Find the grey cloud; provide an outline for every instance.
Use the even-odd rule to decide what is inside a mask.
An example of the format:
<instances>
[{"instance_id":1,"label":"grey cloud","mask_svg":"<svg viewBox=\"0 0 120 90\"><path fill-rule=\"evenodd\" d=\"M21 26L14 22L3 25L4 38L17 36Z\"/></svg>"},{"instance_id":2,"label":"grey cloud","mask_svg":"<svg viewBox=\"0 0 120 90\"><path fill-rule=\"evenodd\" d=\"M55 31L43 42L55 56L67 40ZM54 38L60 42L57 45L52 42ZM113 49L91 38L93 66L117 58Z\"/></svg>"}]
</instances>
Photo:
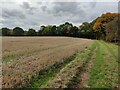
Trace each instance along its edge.
<instances>
[{"instance_id":1,"label":"grey cloud","mask_svg":"<svg viewBox=\"0 0 120 90\"><path fill-rule=\"evenodd\" d=\"M33 15L35 10L36 10L36 8L32 6L31 6L29 2L23 2L22 5L19 6L23 9L29 14Z\"/></svg>"},{"instance_id":2,"label":"grey cloud","mask_svg":"<svg viewBox=\"0 0 120 90\"><path fill-rule=\"evenodd\" d=\"M83 13L84 12L80 9L79 9L78 5L81 3L73 2L55 2L53 3L54 5L51 11L51 13L53 13L55 15L60 15L60 16L64 14L69 14L67 15L72 14L77 14L79 11Z\"/></svg>"},{"instance_id":3,"label":"grey cloud","mask_svg":"<svg viewBox=\"0 0 120 90\"><path fill-rule=\"evenodd\" d=\"M7 18L11 18L11 17L15 18L19 18L22 19L26 18L25 14L23 14L23 12L15 9L11 10L6 9L2 9L2 17L6 19Z\"/></svg>"},{"instance_id":4,"label":"grey cloud","mask_svg":"<svg viewBox=\"0 0 120 90\"><path fill-rule=\"evenodd\" d=\"M75 12L75 14L87 12L83 10L85 9L85 7L89 8L90 9L96 6L96 2L81 2L83 3L79 2L53 2L52 5L53 3L53 8L49 9L48 11L52 10L51 11L51 13L57 14L61 14L61 12L70 13L74 14Z\"/></svg>"},{"instance_id":5,"label":"grey cloud","mask_svg":"<svg viewBox=\"0 0 120 90\"><path fill-rule=\"evenodd\" d=\"M53 14L56 18L56 16L61 17L63 17L63 21L68 20L66 21L71 21L75 23L82 22L87 19L84 18L88 18L87 14L89 13L87 11L86 13L86 8L83 7L85 6L86 7L90 6L89 9L91 9L94 5L95 7L95 3L84 3L84 6L83 3L77 2L53 2L53 7L49 9L50 8L46 9L47 12Z\"/></svg>"},{"instance_id":6,"label":"grey cloud","mask_svg":"<svg viewBox=\"0 0 120 90\"><path fill-rule=\"evenodd\" d=\"M90 8L94 8L96 6L96 2L90 2L89 4Z\"/></svg>"},{"instance_id":7,"label":"grey cloud","mask_svg":"<svg viewBox=\"0 0 120 90\"><path fill-rule=\"evenodd\" d=\"M46 11L47 10L47 6L41 6L42 11Z\"/></svg>"},{"instance_id":8,"label":"grey cloud","mask_svg":"<svg viewBox=\"0 0 120 90\"><path fill-rule=\"evenodd\" d=\"M53 14L56 18L56 16L60 17L63 16L67 16L71 18L72 17L79 15L79 16L78 19L79 19L79 17L83 17L87 17L88 11L86 11L86 6L87 8L87 9L91 9L96 6L96 2L85 3L84 1L84 4L79 2L54 2L50 5L53 7L50 7L50 8L46 6L42 7L42 9L43 11L48 13L51 14ZM77 22L82 20L78 20L77 19L72 21L77 21Z\"/></svg>"},{"instance_id":9,"label":"grey cloud","mask_svg":"<svg viewBox=\"0 0 120 90\"><path fill-rule=\"evenodd\" d=\"M75 11L78 7L78 3L74 2L56 2L54 3L55 7L54 5L54 10L57 14L58 13L61 11L65 12L69 12L70 14L71 11Z\"/></svg>"},{"instance_id":10,"label":"grey cloud","mask_svg":"<svg viewBox=\"0 0 120 90\"><path fill-rule=\"evenodd\" d=\"M82 18L78 16L73 16L75 17L70 18L70 22L71 21L75 23L78 23L83 22L83 18Z\"/></svg>"},{"instance_id":11,"label":"grey cloud","mask_svg":"<svg viewBox=\"0 0 120 90\"><path fill-rule=\"evenodd\" d=\"M9 20L11 19L2 21L2 26L4 27L8 27L12 29L13 28L18 26L26 28L24 25L20 25L20 22L16 20Z\"/></svg>"},{"instance_id":12,"label":"grey cloud","mask_svg":"<svg viewBox=\"0 0 120 90\"><path fill-rule=\"evenodd\" d=\"M21 6L20 4L20 7L27 10L32 10L37 9L35 7L31 6L29 2L23 2Z\"/></svg>"},{"instance_id":13,"label":"grey cloud","mask_svg":"<svg viewBox=\"0 0 120 90\"><path fill-rule=\"evenodd\" d=\"M20 6L25 9L30 9L31 8L28 2L22 2L24 3Z\"/></svg>"},{"instance_id":14,"label":"grey cloud","mask_svg":"<svg viewBox=\"0 0 120 90\"><path fill-rule=\"evenodd\" d=\"M13 28L17 26L21 27L26 30L29 28L35 28L36 30L36 27L39 27L38 21L30 20L32 19L26 18L25 20L21 20L16 18L14 19L9 18L7 19L6 19L2 21L3 27L6 27Z\"/></svg>"},{"instance_id":15,"label":"grey cloud","mask_svg":"<svg viewBox=\"0 0 120 90\"><path fill-rule=\"evenodd\" d=\"M38 2L35 4L40 5L42 4L42 2Z\"/></svg>"}]
</instances>

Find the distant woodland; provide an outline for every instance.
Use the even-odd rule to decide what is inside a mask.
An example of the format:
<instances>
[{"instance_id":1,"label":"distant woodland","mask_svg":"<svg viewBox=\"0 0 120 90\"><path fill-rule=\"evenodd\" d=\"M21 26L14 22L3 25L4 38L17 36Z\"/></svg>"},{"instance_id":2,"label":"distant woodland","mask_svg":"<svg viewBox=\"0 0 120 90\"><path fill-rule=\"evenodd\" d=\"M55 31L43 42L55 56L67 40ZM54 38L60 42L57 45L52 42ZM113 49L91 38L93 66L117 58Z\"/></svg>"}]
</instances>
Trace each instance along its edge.
<instances>
[{"instance_id":1,"label":"distant woodland","mask_svg":"<svg viewBox=\"0 0 120 90\"><path fill-rule=\"evenodd\" d=\"M34 30L36 29L31 28L28 30L24 30L20 27L16 27L12 29L10 29L6 27L1 28L0 31L2 36L64 36L77 37L81 38L96 39L101 40L99 39L105 40L111 42L118 42L119 40L120 30L119 32L120 24L120 20L119 18L120 14L116 13L105 13L107 14L102 14L102 15L91 22L84 22L78 27L73 25L72 23L66 22L63 24L57 26L55 25L40 26L40 29L38 30Z\"/></svg>"}]
</instances>

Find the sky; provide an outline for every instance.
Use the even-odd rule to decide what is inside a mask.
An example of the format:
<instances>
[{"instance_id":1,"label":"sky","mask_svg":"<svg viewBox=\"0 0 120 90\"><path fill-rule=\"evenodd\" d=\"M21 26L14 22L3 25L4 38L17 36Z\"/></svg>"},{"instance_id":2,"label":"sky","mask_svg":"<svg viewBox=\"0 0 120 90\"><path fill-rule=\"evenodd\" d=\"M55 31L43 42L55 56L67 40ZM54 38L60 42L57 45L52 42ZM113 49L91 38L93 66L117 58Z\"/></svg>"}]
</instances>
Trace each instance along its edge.
<instances>
[{"instance_id":1,"label":"sky","mask_svg":"<svg viewBox=\"0 0 120 90\"><path fill-rule=\"evenodd\" d=\"M23 28L24 30L28 30L29 28L33 28L37 30L39 30L41 25L58 25L68 22L72 23L74 25L79 26L81 23L86 22L90 22L95 19L102 14L108 12L118 12L118 0L80 0L66 0L66 3L65 0L27 0L1 0L0 3L0 27L7 27L12 29L13 28L18 26Z\"/></svg>"}]
</instances>

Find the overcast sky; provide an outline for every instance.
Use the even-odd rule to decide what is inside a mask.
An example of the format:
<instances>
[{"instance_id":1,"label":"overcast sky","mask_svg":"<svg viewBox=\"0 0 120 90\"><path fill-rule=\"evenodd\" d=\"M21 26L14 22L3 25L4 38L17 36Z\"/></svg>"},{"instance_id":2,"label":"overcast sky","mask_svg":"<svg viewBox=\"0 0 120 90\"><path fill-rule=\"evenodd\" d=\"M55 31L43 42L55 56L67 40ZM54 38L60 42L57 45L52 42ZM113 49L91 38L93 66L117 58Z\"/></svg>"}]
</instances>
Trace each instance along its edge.
<instances>
[{"instance_id":1,"label":"overcast sky","mask_svg":"<svg viewBox=\"0 0 120 90\"><path fill-rule=\"evenodd\" d=\"M102 14L108 12L118 12L118 0L114 0L114 3L113 0L106 0L106 2L99 2L96 0L83 0L86 2L80 1L82 2L75 1L77 2L56 2L53 0L49 1L51 0L1 0L0 2L0 6L2 13L0 16L0 23L1 27L4 27L13 28L17 26L21 27L26 30L29 28L33 28L38 30L39 29L41 25L58 25L63 23L67 21L71 23L72 23L77 26L81 24L83 22L89 22L96 18ZM100 0L102 1L104 0ZM42 2L43 1L45 2ZM107 2L108 1L110 2Z\"/></svg>"}]
</instances>

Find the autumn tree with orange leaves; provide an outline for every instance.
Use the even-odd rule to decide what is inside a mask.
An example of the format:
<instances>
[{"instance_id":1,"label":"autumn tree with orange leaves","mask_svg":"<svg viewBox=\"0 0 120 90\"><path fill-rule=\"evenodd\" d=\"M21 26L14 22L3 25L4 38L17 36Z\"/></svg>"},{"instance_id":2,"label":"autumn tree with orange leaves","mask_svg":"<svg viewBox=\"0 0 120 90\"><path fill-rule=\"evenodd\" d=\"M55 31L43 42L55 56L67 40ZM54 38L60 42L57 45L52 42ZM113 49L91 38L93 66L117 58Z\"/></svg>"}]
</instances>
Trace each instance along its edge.
<instances>
[{"instance_id":1,"label":"autumn tree with orange leaves","mask_svg":"<svg viewBox=\"0 0 120 90\"><path fill-rule=\"evenodd\" d=\"M108 23L114 19L116 16L117 18L119 14L120 16L120 14L116 13L105 13L107 14L102 14L101 17L99 17L95 23L94 22L93 29L96 33L96 39L105 39L106 37L106 30L105 32L106 28L107 23Z\"/></svg>"}]
</instances>

